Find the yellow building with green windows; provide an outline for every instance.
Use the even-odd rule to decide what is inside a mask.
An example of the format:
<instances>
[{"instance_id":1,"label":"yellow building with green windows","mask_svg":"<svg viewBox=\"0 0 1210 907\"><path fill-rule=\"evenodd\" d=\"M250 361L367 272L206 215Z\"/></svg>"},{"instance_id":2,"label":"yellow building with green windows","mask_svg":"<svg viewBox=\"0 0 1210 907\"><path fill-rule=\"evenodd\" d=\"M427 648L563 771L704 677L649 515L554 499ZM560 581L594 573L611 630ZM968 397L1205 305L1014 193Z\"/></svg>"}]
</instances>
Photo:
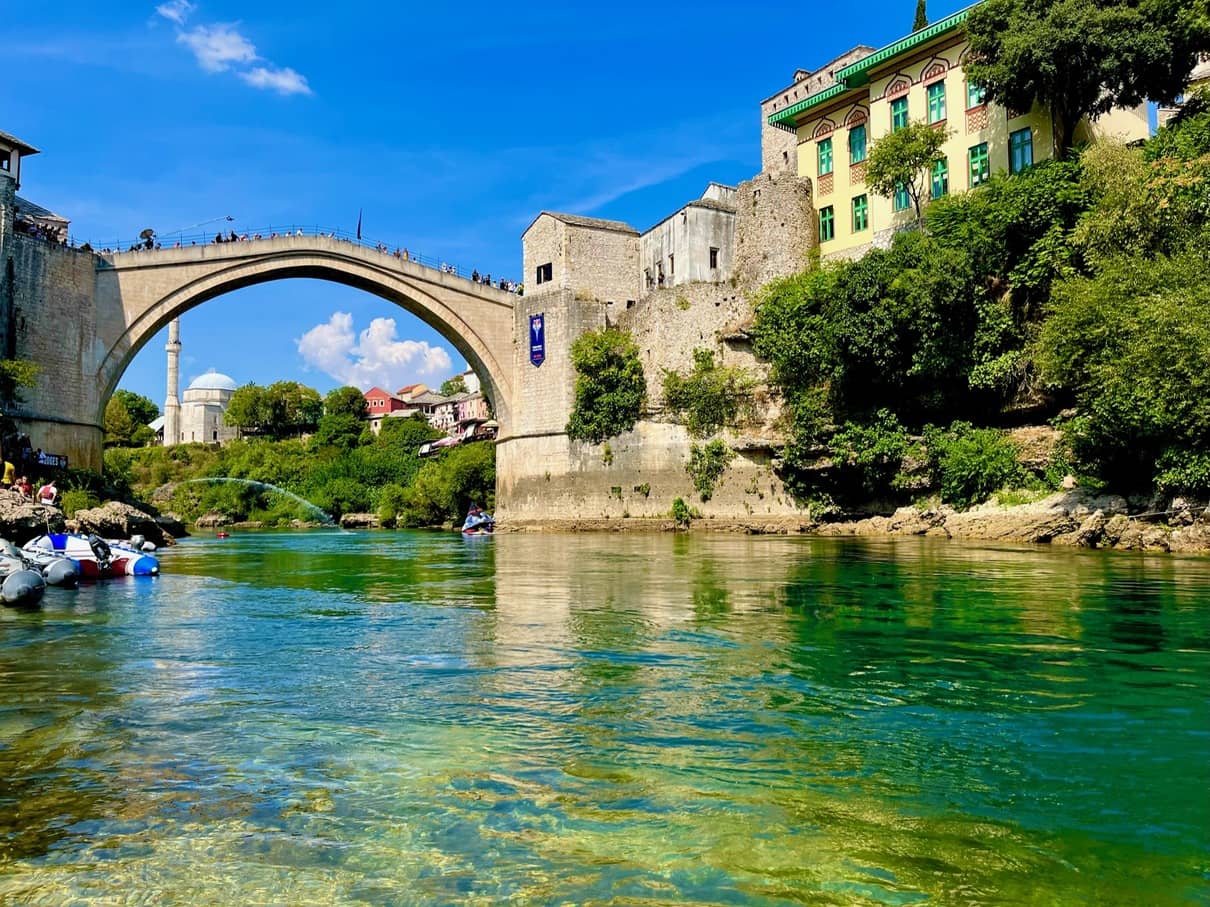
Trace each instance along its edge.
<instances>
[{"instance_id":1,"label":"yellow building with green windows","mask_svg":"<svg viewBox=\"0 0 1210 907\"><path fill-rule=\"evenodd\" d=\"M940 160L929 175L926 196L932 198L977 187L997 171L1017 172L1055 154L1049 111L1038 104L1031 111L1013 111L987 101L980 87L966 78L963 67L968 48L964 24L969 14L969 7L832 71L829 86L766 114L768 125L797 135L797 175L812 179L821 257L857 257L872 246L886 246L896 231L915 224L914 208L906 190L889 199L875 194L865 185L865 162L870 146L881 137L912 122L924 121L950 133ZM1091 123L1084 121L1075 130L1076 142L1110 137L1123 141L1143 139L1150 135L1146 105L1130 109L1114 109Z\"/></svg>"}]
</instances>

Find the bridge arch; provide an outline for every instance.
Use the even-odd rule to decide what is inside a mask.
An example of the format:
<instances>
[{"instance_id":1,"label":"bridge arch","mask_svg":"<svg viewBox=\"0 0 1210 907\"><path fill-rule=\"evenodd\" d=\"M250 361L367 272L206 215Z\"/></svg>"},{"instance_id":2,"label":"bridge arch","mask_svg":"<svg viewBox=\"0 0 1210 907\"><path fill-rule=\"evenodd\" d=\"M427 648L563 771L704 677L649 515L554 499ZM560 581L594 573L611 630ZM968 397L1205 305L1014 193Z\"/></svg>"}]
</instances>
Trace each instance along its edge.
<instances>
[{"instance_id":1,"label":"bridge arch","mask_svg":"<svg viewBox=\"0 0 1210 907\"><path fill-rule=\"evenodd\" d=\"M289 278L321 279L359 289L395 304L424 321L453 346L482 379L504 435L513 417L514 316L517 299L512 294L347 241L325 236L287 236L263 240L194 246L177 249L120 253L100 259L97 273L96 350L97 424L103 422L103 408L135 355L172 319L208 301L244 287Z\"/></svg>"}]
</instances>

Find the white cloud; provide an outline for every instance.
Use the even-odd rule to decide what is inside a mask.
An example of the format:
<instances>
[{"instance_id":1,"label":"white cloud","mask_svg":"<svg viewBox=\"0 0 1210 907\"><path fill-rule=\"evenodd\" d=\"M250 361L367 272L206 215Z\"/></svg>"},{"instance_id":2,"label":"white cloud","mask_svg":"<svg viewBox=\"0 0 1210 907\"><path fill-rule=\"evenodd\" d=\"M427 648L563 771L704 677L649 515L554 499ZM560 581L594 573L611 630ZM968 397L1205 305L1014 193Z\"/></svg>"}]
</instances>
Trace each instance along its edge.
<instances>
[{"instance_id":1,"label":"white cloud","mask_svg":"<svg viewBox=\"0 0 1210 907\"><path fill-rule=\"evenodd\" d=\"M312 92L305 77L293 69L288 67L279 69L262 66L258 66L249 71L238 74L241 79L253 87L274 90L283 95L296 94L310 95Z\"/></svg>"},{"instance_id":2,"label":"white cloud","mask_svg":"<svg viewBox=\"0 0 1210 907\"><path fill-rule=\"evenodd\" d=\"M198 7L190 0L166 0L155 8L157 15L176 24L176 41L190 49L202 70L211 73L232 72L248 85L258 89L274 91L282 95L312 95L307 78L293 68L277 66L259 55L253 42L241 32L238 23L201 24L185 29L185 24Z\"/></svg>"},{"instance_id":3,"label":"white cloud","mask_svg":"<svg viewBox=\"0 0 1210 907\"><path fill-rule=\"evenodd\" d=\"M182 26L191 13L196 9L196 5L186 0L170 0L156 7L156 14Z\"/></svg>"},{"instance_id":4,"label":"white cloud","mask_svg":"<svg viewBox=\"0 0 1210 907\"><path fill-rule=\"evenodd\" d=\"M425 341L397 340L395 319L389 318L375 318L365 330L355 337L352 314L336 311L326 323L315 326L296 341L299 353L308 366L319 369L339 381L366 390L375 385L390 391L413 381L416 376L442 376L451 373L452 361L448 352L441 346L431 346Z\"/></svg>"},{"instance_id":5,"label":"white cloud","mask_svg":"<svg viewBox=\"0 0 1210 907\"><path fill-rule=\"evenodd\" d=\"M252 63L258 59L254 45L231 25L219 24L212 26L198 26L188 31L180 32L177 37L178 42L185 44L194 54L200 66L208 72L222 72L228 70L232 64Z\"/></svg>"}]
</instances>

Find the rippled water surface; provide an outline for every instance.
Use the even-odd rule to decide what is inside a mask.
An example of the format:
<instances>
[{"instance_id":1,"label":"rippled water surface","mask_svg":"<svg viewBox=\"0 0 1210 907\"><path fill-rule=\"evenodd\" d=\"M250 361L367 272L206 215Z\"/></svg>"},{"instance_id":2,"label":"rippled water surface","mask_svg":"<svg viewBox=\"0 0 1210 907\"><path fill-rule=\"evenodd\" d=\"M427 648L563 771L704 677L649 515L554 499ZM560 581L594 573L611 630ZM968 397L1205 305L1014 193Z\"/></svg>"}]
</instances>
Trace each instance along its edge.
<instances>
[{"instance_id":1,"label":"rippled water surface","mask_svg":"<svg viewBox=\"0 0 1210 907\"><path fill-rule=\"evenodd\" d=\"M656 535L508 535L476 540L435 534L323 532L190 540L163 555L164 576L49 592L41 612L0 611L0 902L28 904L548 904L1183 904L1210 899L1210 561L1026 548L982 548L922 540L888 542Z\"/></svg>"}]
</instances>

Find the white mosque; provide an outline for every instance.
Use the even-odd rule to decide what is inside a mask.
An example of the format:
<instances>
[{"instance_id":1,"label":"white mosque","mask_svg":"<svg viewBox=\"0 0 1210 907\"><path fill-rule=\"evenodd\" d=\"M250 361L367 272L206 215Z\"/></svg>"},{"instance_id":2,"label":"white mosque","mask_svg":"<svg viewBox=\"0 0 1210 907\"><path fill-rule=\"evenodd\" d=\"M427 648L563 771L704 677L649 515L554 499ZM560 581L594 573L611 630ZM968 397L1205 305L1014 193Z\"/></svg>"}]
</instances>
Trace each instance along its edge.
<instances>
[{"instance_id":1,"label":"white mosque","mask_svg":"<svg viewBox=\"0 0 1210 907\"><path fill-rule=\"evenodd\" d=\"M224 414L237 385L232 378L213 369L194 379L178 399L180 342L179 333L179 320L175 319L169 324L169 339L166 347L168 362L167 396L164 407L164 416L152 423L151 427L158 433L162 430L163 446L193 442L224 443L238 437L238 429L224 425Z\"/></svg>"}]
</instances>

